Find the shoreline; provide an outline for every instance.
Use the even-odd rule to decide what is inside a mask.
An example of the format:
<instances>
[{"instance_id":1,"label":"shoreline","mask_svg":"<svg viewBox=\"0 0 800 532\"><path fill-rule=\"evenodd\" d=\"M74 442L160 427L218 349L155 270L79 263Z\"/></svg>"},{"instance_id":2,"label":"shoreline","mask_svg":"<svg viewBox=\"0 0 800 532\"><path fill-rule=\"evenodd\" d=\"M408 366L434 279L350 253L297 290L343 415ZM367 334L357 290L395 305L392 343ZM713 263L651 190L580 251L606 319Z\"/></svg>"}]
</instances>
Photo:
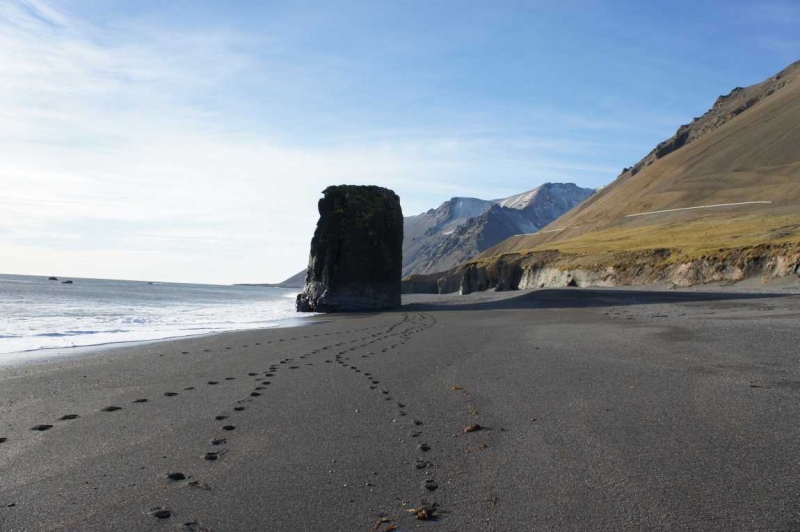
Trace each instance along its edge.
<instances>
[{"instance_id":1,"label":"shoreline","mask_svg":"<svg viewBox=\"0 0 800 532\"><path fill-rule=\"evenodd\" d=\"M96 351L111 350L177 341L181 340L207 337L232 333L269 330L309 326L318 323L310 320L319 316L318 314L294 317L274 322L275 325L262 327L235 329L194 334L181 335L143 340L136 340L118 341L67 347L48 347L4 353L0 353L0 368L11 366L41 362L49 362L64 358L73 358L92 354ZM37 354L41 352L42 356L24 356Z\"/></svg>"},{"instance_id":2,"label":"shoreline","mask_svg":"<svg viewBox=\"0 0 800 532\"><path fill-rule=\"evenodd\" d=\"M299 313L301 315L277 321L271 326L228 330L141 340L119 341L70 347L49 347L0 354L0 368L25 364L55 361L64 358L71 358L94 354L98 351L109 349L113 350L147 345L242 332L259 331L309 326L321 323L318 319L334 319L362 314L343 313L339 314L313 313ZM715 292L737 294L762 294L766 296L778 294L788 295L800 293L800 278L787 277L766 284L750 279L731 284L719 282L686 287L677 287L664 283L655 283L639 286L599 287L587 287L582 289L599 293L604 291L617 292L711 293ZM528 294L559 290L558 288L531 288L496 292L492 290L471 293L462 295L457 293L439 294L403 294L403 306L391 312L413 307L419 304L437 304L451 306L466 305L481 301L493 301L511 299ZM22 355L42 353L42 356L27 357ZM578 290L581 288L570 288L567 290Z\"/></svg>"}]
</instances>

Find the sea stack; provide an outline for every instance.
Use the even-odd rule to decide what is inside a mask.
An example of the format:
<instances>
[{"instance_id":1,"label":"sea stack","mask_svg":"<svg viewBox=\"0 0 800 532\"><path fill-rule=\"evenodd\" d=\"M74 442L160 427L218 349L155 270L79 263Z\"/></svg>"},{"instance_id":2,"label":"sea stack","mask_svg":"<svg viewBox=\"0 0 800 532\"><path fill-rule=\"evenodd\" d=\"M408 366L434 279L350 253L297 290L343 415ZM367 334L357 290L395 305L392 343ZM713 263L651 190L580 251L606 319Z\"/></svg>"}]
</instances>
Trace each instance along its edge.
<instances>
[{"instance_id":1,"label":"sea stack","mask_svg":"<svg viewBox=\"0 0 800 532\"><path fill-rule=\"evenodd\" d=\"M327 187L318 205L320 216L312 242L304 291L297 296L297 312L352 312L382 310L399 307L401 303L401 288L403 217L399 198L393 191L375 186L361 186L342 185Z\"/></svg>"}]
</instances>

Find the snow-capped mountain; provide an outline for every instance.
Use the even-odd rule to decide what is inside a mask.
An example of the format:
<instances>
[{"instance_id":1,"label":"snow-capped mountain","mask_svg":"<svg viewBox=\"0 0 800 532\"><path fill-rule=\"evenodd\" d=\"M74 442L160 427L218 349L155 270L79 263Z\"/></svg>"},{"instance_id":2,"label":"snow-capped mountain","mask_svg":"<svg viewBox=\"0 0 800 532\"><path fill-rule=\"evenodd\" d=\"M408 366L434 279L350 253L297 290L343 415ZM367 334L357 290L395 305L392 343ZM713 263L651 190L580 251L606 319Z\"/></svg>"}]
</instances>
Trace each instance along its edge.
<instances>
[{"instance_id":1,"label":"snow-capped mountain","mask_svg":"<svg viewBox=\"0 0 800 532\"><path fill-rule=\"evenodd\" d=\"M405 218L403 275L442 271L472 258L481 252L516 234L534 233L590 196L595 190L582 188L572 184L547 183L532 190L506 198L491 200L455 197L438 207L421 214Z\"/></svg>"}]
</instances>

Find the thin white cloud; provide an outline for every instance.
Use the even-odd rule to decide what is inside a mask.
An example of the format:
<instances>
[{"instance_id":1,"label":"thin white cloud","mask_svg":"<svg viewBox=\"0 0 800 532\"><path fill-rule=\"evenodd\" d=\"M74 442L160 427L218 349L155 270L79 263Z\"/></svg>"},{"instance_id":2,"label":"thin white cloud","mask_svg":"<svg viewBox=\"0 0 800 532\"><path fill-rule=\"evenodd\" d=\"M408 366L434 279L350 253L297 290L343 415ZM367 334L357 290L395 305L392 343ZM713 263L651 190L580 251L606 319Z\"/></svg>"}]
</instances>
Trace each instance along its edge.
<instances>
[{"instance_id":1,"label":"thin white cloud","mask_svg":"<svg viewBox=\"0 0 800 532\"><path fill-rule=\"evenodd\" d=\"M0 7L0 185L0 254L5 272L223 282L281 280L304 266L316 218L316 202L323 187L337 183L379 184L393 188L402 196L407 214L420 212L453 195L495 197L533 187L546 180L612 179L617 169L578 156L576 145L584 151L603 142L589 138L580 140L524 134L504 138L501 123L476 124L473 136L455 126L418 136L409 133L393 138L367 132L363 138L340 138L336 144L299 146L276 140L278 132L229 118L229 108L240 114L243 106L229 90L236 80L250 83L253 69L268 68L259 74L259 82L281 84L281 70L272 71L246 50L254 42L250 36L212 29L178 32L138 23L109 29L97 28L40 0L4 2ZM572 123L574 129L592 129L594 124Z\"/></svg>"}]
</instances>

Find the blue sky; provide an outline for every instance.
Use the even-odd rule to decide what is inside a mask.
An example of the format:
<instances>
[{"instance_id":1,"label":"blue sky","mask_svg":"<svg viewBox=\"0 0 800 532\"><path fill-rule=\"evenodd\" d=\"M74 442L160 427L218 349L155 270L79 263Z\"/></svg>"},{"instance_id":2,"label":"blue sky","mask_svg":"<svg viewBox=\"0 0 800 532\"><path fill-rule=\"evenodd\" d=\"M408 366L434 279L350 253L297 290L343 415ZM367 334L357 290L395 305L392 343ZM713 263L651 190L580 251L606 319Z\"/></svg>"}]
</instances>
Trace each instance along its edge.
<instances>
[{"instance_id":1,"label":"blue sky","mask_svg":"<svg viewBox=\"0 0 800 532\"><path fill-rule=\"evenodd\" d=\"M594 187L608 183L681 125L702 114L721 93L765 79L800 58L800 2L790 1L597 2L317 2L101 0L7 0L0 5L0 267L1 272L220 283L278 281L304 268L316 219L316 202L323 187L336 183L380 184L399 192L406 215L421 212L453 196L502 197L554 180Z\"/></svg>"}]
</instances>

